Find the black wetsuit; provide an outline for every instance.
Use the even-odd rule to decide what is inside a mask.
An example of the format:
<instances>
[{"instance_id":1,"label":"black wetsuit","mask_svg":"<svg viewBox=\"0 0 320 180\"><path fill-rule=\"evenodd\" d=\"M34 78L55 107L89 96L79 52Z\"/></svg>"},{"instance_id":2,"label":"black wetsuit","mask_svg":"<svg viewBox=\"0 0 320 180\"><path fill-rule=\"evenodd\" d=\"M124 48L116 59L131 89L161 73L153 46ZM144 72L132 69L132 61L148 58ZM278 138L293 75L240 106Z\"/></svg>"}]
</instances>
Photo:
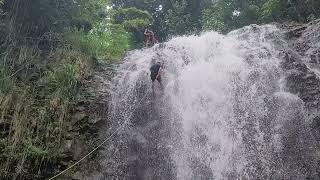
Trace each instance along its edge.
<instances>
[{"instance_id":1,"label":"black wetsuit","mask_svg":"<svg viewBox=\"0 0 320 180\"><path fill-rule=\"evenodd\" d=\"M152 82L153 82L156 80L157 77L157 80L161 83L161 78L159 74L158 79L157 76L161 67L161 65L157 63L157 64L152 65L150 69L151 73L150 77L151 77Z\"/></svg>"}]
</instances>

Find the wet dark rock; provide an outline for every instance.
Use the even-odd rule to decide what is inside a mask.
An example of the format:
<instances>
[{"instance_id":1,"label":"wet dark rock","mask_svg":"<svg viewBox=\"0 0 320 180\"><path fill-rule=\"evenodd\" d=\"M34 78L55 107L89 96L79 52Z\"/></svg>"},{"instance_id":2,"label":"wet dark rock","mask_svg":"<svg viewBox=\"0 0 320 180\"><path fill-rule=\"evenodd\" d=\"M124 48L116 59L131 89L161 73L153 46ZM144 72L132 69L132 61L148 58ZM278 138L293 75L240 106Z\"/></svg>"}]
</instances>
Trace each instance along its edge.
<instances>
[{"instance_id":1,"label":"wet dark rock","mask_svg":"<svg viewBox=\"0 0 320 180\"><path fill-rule=\"evenodd\" d=\"M77 104L79 105L74 109L77 111L82 112L86 110L87 108L84 106L80 104L85 102L83 102L83 101Z\"/></svg>"},{"instance_id":2,"label":"wet dark rock","mask_svg":"<svg viewBox=\"0 0 320 180\"><path fill-rule=\"evenodd\" d=\"M288 38L297 38L301 37L301 36L303 33L305 29L306 31L307 25L303 25L303 26L298 27L289 31L287 34Z\"/></svg>"},{"instance_id":3,"label":"wet dark rock","mask_svg":"<svg viewBox=\"0 0 320 180\"><path fill-rule=\"evenodd\" d=\"M157 104L151 104L152 100L150 96L139 104L139 107L132 112L130 127L126 127L116 138L113 138L91 157L84 162L74 176L73 179L92 179L99 176L97 172L102 172L101 179L175 179L174 165L167 149L161 146L161 141L166 141L158 137L163 137L170 136L167 125L163 125L159 119L164 119L161 112L157 112L152 108L159 109L162 107L161 101ZM311 122L312 132L320 147L320 78L316 71L320 69L320 19L305 25L297 24L283 24L277 26L285 31L286 40L288 44L279 55L284 60L280 63L285 77L285 87L287 91L300 97L300 100L293 99L294 104L299 100L299 108L305 106ZM110 98L109 93L110 84L108 82L114 73L113 67L105 64L101 64L94 74L83 84L82 91L79 102L75 110L73 118L74 126L69 128L71 132L65 145L64 158L66 162L71 159L75 161L80 159L87 153L112 134L116 130L113 129L109 131L110 123L108 119L110 115L108 106ZM194 158L189 160L195 175L205 175L204 179L211 179L213 175L208 164L202 163L201 159ZM301 132L297 128L303 118L303 114L290 114L290 111L288 116L296 117L293 123L285 121L280 131L287 131L292 130L290 136L300 136ZM303 151L301 156L297 156L290 149L304 149L299 147L299 142L291 142L285 145L289 157L296 157L301 159L290 159L285 161L292 162L303 162ZM266 100L270 110L275 112L277 108L281 107L284 100L276 96L272 96ZM208 140L200 132L190 141L198 146L205 146ZM137 84L136 92L139 99L144 98L145 94L146 84L142 81ZM268 123L277 117L270 115L269 120L267 117L265 128L270 128ZM251 25L251 31L255 32L259 30L256 25ZM267 58L271 55L267 53L259 55L261 58ZM247 61L252 64L254 57L247 56ZM112 127L119 127L120 125L113 121ZM138 67L132 66L128 70L134 70ZM252 81L258 77L253 74ZM68 164L61 163L64 167ZM242 36L243 40L248 36ZM196 180L199 177L191 177ZM123 115L119 112L119 116ZM166 177L159 177L163 175Z\"/></svg>"},{"instance_id":4,"label":"wet dark rock","mask_svg":"<svg viewBox=\"0 0 320 180\"><path fill-rule=\"evenodd\" d=\"M70 162L76 162L82 158L104 140L99 136L99 132L103 129L106 129L106 121L105 120L108 116L109 92L108 94L109 87L106 83L112 74L112 67L103 63L98 65L96 71L89 77L83 81L81 87L77 102L78 102L72 112L73 113L71 120L73 125L69 128L63 150L62 151L61 170L71 165ZM95 179L101 175L96 172L102 172L99 168L98 150L80 163L80 167L73 169L76 173L72 173L72 177L67 177L70 179Z\"/></svg>"},{"instance_id":5,"label":"wet dark rock","mask_svg":"<svg viewBox=\"0 0 320 180\"><path fill-rule=\"evenodd\" d=\"M0 137L3 138L8 136L9 134L11 124L9 123L4 122L0 122Z\"/></svg>"},{"instance_id":6,"label":"wet dark rock","mask_svg":"<svg viewBox=\"0 0 320 180\"><path fill-rule=\"evenodd\" d=\"M312 111L316 110L320 105L320 79L318 74L316 74L318 70L315 65L320 65L318 59L320 48L320 37L319 33L320 29L320 20L317 20L305 25L300 25L297 27L282 27L287 31L287 35L289 40L289 46L292 50L284 52L284 56L283 61L281 65L283 69L286 74L286 86L290 92L298 95L305 103L307 108Z\"/></svg>"},{"instance_id":7,"label":"wet dark rock","mask_svg":"<svg viewBox=\"0 0 320 180\"><path fill-rule=\"evenodd\" d=\"M291 50L284 53L283 61L281 65L286 75L286 87L288 91L299 96L303 100L305 108L309 117L310 121L310 125L313 136L317 143L315 144L319 149L320 145L320 85L320 20L316 20L311 23L294 28L287 29L288 45ZM318 169L320 170L320 165Z\"/></svg>"},{"instance_id":8,"label":"wet dark rock","mask_svg":"<svg viewBox=\"0 0 320 180\"><path fill-rule=\"evenodd\" d=\"M320 116L317 116L313 118L312 123L313 134L316 139L320 139Z\"/></svg>"},{"instance_id":9,"label":"wet dark rock","mask_svg":"<svg viewBox=\"0 0 320 180\"><path fill-rule=\"evenodd\" d=\"M90 118L88 122L91 124L96 124L102 121L104 119L101 117L98 117L94 118Z\"/></svg>"},{"instance_id":10,"label":"wet dark rock","mask_svg":"<svg viewBox=\"0 0 320 180\"><path fill-rule=\"evenodd\" d=\"M73 122L74 125L78 123L86 118L88 118L88 116L85 112L81 111L83 112L78 112L75 114L74 114L73 118L74 122L73 120L74 124Z\"/></svg>"}]
</instances>

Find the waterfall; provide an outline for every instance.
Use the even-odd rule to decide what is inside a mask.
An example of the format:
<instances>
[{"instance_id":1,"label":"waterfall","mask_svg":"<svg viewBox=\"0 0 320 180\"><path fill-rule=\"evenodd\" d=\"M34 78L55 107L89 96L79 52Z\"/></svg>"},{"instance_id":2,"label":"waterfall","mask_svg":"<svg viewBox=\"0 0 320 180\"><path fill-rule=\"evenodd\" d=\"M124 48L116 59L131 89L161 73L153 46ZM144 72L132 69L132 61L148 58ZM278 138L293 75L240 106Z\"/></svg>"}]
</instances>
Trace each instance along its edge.
<instances>
[{"instance_id":1,"label":"waterfall","mask_svg":"<svg viewBox=\"0 0 320 180\"><path fill-rule=\"evenodd\" d=\"M102 162L103 166L110 170L105 172L105 179L180 179L184 180L205 179L299 179L316 178L314 141L309 128L309 123L303 101L297 96L286 91L285 74L281 67L284 52L291 51L284 39L283 33L274 26L270 25L259 26L251 25L224 35L214 32L207 32L197 36L176 37L167 42L147 49L137 50L130 52L118 68L118 73L112 82L112 97L110 115L111 126L115 129L125 125L125 127L109 145L113 147ZM152 93L149 67L157 61L163 62L164 70L162 77L164 85L163 91L155 81L155 93Z\"/></svg>"}]
</instances>

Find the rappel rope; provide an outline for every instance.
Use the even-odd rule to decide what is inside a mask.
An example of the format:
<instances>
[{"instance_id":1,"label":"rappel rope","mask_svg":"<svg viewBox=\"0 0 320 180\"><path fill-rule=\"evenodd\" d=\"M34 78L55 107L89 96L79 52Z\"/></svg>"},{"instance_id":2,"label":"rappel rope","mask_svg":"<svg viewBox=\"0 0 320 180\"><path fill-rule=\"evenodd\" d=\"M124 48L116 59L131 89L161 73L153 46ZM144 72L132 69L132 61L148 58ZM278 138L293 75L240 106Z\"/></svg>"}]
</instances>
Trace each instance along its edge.
<instances>
[{"instance_id":1,"label":"rappel rope","mask_svg":"<svg viewBox=\"0 0 320 180\"><path fill-rule=\"evenodd\" d=\"M90 152L82 158L72 165L58 174L50 178L49 180L52 180L60 176L77 165L89 156L96 151L108 141L115 135L119 132L124 129L129 122L133 114L133 112L122 125L118 128L117 128L115 132L114 132L109 136L100 144ZM137 104L133 111L134 112L141 103L147 96L150 89L149 90ZM109 131L111 129L110 127Z\"/></svg>"}]
</instances>

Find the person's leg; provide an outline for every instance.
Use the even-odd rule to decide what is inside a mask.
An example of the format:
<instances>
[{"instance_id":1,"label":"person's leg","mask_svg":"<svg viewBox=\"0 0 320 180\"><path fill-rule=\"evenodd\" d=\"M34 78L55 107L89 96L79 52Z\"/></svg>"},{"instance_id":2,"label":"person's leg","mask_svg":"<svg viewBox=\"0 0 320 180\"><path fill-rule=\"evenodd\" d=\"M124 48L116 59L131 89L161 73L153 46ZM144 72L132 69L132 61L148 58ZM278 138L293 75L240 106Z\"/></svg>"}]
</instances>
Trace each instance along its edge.
<instances>
[{"instance_id":1,"label":"person's leg","mask_svg":"<svg viewBox=\"0 0 320 180\"><path fill-rule=\"evenodd\" d=\"M151 42L150 41L150 36L148 36L147 39L146 47L150 47Z\"/></svg>"},{"instance_id":2,"label":"person's leg","mask_svg":"<svg viewBox=\"0 0 320 180\"><path fill-rule=\"evenodd\" d=\"M164 88L161 77L162 76L158 76L157 80L159 83L162 91Z\"/></svg>"},{"instance_id":3,"label":"person's leg","mask_svg":"<svg viewBox=\"0 0 320 180\"><path fill-rule=\"evenodd\" d=\"M156 79L155 75L151 72L150 79L151 77L152 85L152 90L154 94L154 83Z\"/></svg>"}]
</instances>

